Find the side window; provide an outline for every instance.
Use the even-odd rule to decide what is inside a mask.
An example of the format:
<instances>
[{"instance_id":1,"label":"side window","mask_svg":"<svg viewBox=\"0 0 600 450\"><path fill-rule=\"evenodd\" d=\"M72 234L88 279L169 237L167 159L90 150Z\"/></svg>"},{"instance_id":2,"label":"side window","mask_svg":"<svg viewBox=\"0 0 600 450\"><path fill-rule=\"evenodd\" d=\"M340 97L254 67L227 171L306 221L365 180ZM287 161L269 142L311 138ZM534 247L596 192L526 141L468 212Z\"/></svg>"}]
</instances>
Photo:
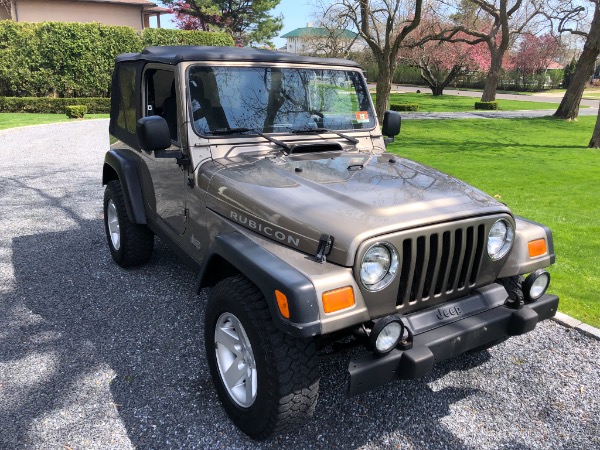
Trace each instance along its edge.
<instances>
[{"instance_id":1,"label":"side window","mask_svg":"<svg viewBox=\"0 0 600 450\"><path fill-rule=\"evenodd\" d=\"M177 109L177 94L174 76L174 72L167 70L151 69L146 71L145 77L146 85L146 115L160 115L167 121L171 136L172 141L178 142Z\"/></svg>"},{"instance_id":2,"label":"side window","mask_svg":"<svg viewBox=\"0 0 600 450\"><path fill-rule=\"evenodd\" d=\"M136 68L131 65L123 65L120 70L119 75L119 85L120 93L118 114L117 121L117 126L135 136L136 130L136 113L135 90L135 84Z\"/></svg>"}]
</instances>

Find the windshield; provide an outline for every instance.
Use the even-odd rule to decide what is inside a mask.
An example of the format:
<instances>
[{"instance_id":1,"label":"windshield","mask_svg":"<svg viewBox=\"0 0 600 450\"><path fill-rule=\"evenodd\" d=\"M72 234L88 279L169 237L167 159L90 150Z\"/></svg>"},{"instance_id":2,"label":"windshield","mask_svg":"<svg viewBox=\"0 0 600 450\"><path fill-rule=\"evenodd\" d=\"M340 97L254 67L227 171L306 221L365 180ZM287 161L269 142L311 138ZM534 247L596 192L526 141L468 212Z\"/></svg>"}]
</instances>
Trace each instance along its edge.
<instances>
[{"instance_id":1,"label":"windshield","mask_svg":"<svg viewBox=\"0 0 600 450\"><path fill-rule=\"evenodd\" d=\"M212 67L192 66L188 73L188 79L194 130L200 134L210 134L216 130L243 129L255 130L267 133L287 132L323 128L337 130L370 129L375 126L374 114L371 108L367 90L358 71L304 68L250 67Z\"/></svg>"}]
</instances>

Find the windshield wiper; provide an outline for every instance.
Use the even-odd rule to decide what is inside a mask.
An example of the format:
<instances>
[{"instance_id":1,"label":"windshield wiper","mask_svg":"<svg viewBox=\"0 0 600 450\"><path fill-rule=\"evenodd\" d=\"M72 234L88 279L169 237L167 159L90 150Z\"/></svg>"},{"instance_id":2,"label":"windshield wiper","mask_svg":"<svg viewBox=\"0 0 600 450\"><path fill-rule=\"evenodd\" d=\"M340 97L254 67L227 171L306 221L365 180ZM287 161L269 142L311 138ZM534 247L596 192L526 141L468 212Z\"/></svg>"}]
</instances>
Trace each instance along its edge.
<instances>
[{"instance_id":1,"label":"windshield wiper","mask_svg":"<svg viewBox=\"0 0 600 450\"><path fill-rule=\"evenodd\" d=\"M226 128L218 129L206 132L206 134L219 135L225 135L245 133L250 132L260 136L269 141L279 146L285 150L283 153L287 155L291 154L291 147L287 144L271 137L258 130L250 128L242 127L236 128Z\"/></svg>"},{"instance_id":2,"label":"windshield wiper","mask_svg":"<svg viewBox=\"0 0 600 450\"><path fill-rule=\"evenodd\" d=\"M321 133L332 133L337 135L349 141L354 144L358 144L359 140L345 134L326 128L308 128L302 129L291 130L292 133L298 134Z\"/></svg>"}]
</instances>

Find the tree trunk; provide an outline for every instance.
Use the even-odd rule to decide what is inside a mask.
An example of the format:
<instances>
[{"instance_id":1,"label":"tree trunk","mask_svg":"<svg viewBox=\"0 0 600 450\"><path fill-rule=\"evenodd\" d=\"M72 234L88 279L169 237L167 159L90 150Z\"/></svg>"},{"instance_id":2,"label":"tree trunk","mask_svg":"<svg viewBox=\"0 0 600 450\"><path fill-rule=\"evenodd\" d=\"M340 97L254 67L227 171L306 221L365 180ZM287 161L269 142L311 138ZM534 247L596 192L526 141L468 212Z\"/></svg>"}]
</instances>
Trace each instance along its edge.
<instances>
[{"instance_id":1,"label":"tree trunk","mask_svg":"<svg viewBox=\"0 0 600 450\"><path fill-rule=\"evenodd\" d=\"M385 111L389 109L389 98L391 87L393 68L390 68L384 58L383 60L377 61L379 69L378 79L376 85L376 103L375 105L377 117L380 123L382 123Z\"/></svg>"},{"instance_id":2,"label":"tree trunk","mask_svg":"<svg viewBox=\"0 0 600 450\"><path fill-rule=\"evenodd\" d=\"M586 83L590 80L593 73L595 61L599 51L594 51L585 47L577 64L575 72L571 80L571 84L565 93L557 110L554 114L554 117L567 120L575 120L578 116L580 104Z\"/></svg>"},{"instance_id":3,"label":"tree trunk","mask_svg":"<svg viewBox=\"0 0 600 450\"><path fill-rule=\"evenodd\" d=\"M430 86L430 88L432 91L432 95L435 96L442 96L443 94L444 86L437 85L435 86Z\"/></svg>"},{"instance_id":4,"label":"tree trunk","mask_svg":"<svg viewBox=\"0 0 600 450\"><path fill-rule=\"evenodd\" d=\"M496 51L498 52L492 52L491 59L491 63L490 68L487 74L483 92L481 99L482 102L491 102L496 100L496 92L500 77L500 72L502 67L502 63L504 52Z\"/></svg>"},{"instance_id":5,"label":"tree trunk","mask_svg":"<svg viewBox=\"0 0 600 450\"><path fill-rule=\"evenodd\" d=\"M592 137L589 143L588 147L593 148L600 148L600 108L599 111L596 122Z\"/></svg>"},{"instance_id":6,"label":"tree trunk","mask_svg":"<svg viewBox=\"0 0 600 450\"><path fill-rule=\"evenodd\" d=\"M592 76L596 59L600 53L600 6L596 5L594 16L583 51L577 63L575 71L571 79L570 85L567 89L559 107L555 113L554 117L567 120L573 120L578 117L579 107L585 86L587 82Z\"/></svg>"}]
</instances>

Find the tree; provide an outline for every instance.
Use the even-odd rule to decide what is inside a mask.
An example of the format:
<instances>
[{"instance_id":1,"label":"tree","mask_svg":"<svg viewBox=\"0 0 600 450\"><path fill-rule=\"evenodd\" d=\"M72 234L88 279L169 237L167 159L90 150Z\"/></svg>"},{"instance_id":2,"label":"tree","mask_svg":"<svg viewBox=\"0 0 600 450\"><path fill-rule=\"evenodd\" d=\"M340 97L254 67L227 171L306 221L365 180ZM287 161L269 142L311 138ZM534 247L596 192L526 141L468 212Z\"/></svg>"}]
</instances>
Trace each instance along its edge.
<instances>
[{"instance_id":1,"label":"tree","mask_svg":"<svg viewBox=\"0 0 600 450\"><path fill-rule=\"evenodd\" d=\"M565 67L564 72L563 85L562 87L566 89L570 86L573 75L575 71L577 61L574 57Z\"/></svg>"},{"instance_id":2,"label":"tree","mask_svg":"<svg viewBox=\"0 0 600 450\"><path fill-rule=\"evenodd\" d=\"M275 18L268 13L279 4L280 0L164 0L165 3L175 15L175 22L179 28L190 30L217 31L225 31L231 34L237 45L242 46L254 44L264 44L271 45L271 39L277 36L283 25L281 16Z\"/></svg>"},{"instance_id":3,"label":"tree","mask_svg":"<svg viewBox=\"0 0 600 450\"><path fill-rule=\"evenodd\" d=\"M571 77L569 85L557 110L554 115L554 117L567 120L573 120L578 117L579 107L585 86L592 76L595 66L595 62L600 52L600 5L598 0L588 0L593 6L593 17L588 31L581 29L582 23L585 24L585 8L581 7L568 9L564 8L555 12L553 17L556 19L559 15L562 15L558 27L559 32L567 32L585 37L586 39L583 50L577 62L574 73Z\"/></svg>"},{"instance_id":4,"label":"tree","mask_svg":"<svg viewBox=\"0 0 600 450\"><path fill-rule=\"evenodd\" d=\"M520 72L523 76L527 76L537 74L544 72L557 56L559 49L559 42L554 36L549 33L538 37L538 36L528 34L524 35L520 41L519 46L513 58L514 69Z\"/></svg>"},{"instance_id":5,"label":"tree","mask_svg":"<svg viewBox=\"0 0 600 450\"><path fill-rule=\"evenodd\" d=\"M337 18L329 17L325 17L318 22L318 27L309 27L305 30L310 33L303 37L303 49L302 53L307 55L334 58L348 58L358 38L358 34L346 29L347 24Z\"/></svg>"},{"instance_id":6,"label":"tree","mask_svg":"<svg viewBox=\"0 0 600 450\"><path fill-rule=\"evenodd\" d=\"M436 34L439 30L436 24L422 24L405 43L400 52L400 59L414 66L419 68L420 76L431 90L434 96L442 95L445 88L457 77L475 70L486 70L489 59L489 54L486 46L482 43L473 45L462 42L434 41L424 39L429 32Z\"/></svg>"},{"instance_id":7,"label":"tree","mask_svg":"<svg viewBox=\"0 0 600 450\"><path fill-rule=\"evenodd\" d=\"M588 145L589 148L600 148L600 108L599 111L596 122L592 137Z\"/></svg>"},{"instance_id":8,"label":"tree","mask_svg":"<svg viewBox=\"0 0 600 450\"><path fill-rule=\"evenodd\" d=\"M378 77L376 85L376 113L379 120L383 119L384 113L388 108L393 73L398 63L398 54L401 44L407 36L417 28L421 19L423 0L339 0L327 10L327 16L341 19L346 17L358 32L360 36L371 50L378 66Z\"/></svg>"},{"instance_id":9,"label":"tree","mask_svg":"<svg viewBox=\"0 0 600 450\"><path fill-rule=\"evenodd\" d=\"M453 26L441 34L438 38L452 42L463 42L469 44L485 43L488 48L490 60L481 101L485 102L494 101L496 97L496 92L505 56L517 37L524 33L535 34L542 26L542 22L546 20L545 10L547 2L539 0L442 0L454 13L450 15L454 22Z\"/></svg>"}]
</instances>

